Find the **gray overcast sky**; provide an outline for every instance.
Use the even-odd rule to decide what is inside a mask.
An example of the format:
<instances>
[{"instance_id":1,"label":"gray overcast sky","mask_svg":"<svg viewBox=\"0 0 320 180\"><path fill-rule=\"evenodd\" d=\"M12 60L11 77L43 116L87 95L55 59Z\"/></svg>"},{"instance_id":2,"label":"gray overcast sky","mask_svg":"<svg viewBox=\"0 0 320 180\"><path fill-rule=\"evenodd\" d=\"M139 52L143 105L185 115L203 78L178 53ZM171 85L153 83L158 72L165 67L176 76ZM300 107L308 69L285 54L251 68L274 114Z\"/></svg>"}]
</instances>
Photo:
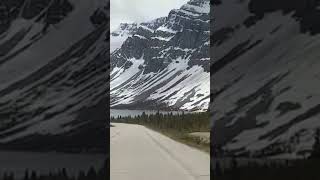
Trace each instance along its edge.
<instances>
[{"instance_id":1,"label":"gray overcast sky","mask_svg":"<svg viewBox=\"0 0 320 180\"><path fill-rule=\"evenodd\" d=\"M111 10L110 14L111 20L110 25L111 31L115 30L119 25L120 23L125 22L141 22L154 19L160 17L167 16L170 10L179 8L189 0L111 0L110 5L111 3Z\"/></svg>"}]
</instances>

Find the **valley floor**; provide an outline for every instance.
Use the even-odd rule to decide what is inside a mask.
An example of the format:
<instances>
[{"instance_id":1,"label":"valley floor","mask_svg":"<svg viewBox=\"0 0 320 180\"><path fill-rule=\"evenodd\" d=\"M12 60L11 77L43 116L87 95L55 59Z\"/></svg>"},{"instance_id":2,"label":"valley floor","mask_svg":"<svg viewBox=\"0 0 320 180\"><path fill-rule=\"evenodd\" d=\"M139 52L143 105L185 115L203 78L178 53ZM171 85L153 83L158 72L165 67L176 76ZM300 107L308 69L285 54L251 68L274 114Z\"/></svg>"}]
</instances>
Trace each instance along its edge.
<instances>
[{"instance_id":1,"label":"valley floor","mask_svg":"<svg viewBox=\"0 0 320 180\"><path fill-rule=\"evenodd\" d=\"M111 128L110 145L110 163L111 179L114 180L171 180L210 180L210 156L206 153L175 141L159 133L139 125L115 123Z\"/></svg>"}]
</instances>

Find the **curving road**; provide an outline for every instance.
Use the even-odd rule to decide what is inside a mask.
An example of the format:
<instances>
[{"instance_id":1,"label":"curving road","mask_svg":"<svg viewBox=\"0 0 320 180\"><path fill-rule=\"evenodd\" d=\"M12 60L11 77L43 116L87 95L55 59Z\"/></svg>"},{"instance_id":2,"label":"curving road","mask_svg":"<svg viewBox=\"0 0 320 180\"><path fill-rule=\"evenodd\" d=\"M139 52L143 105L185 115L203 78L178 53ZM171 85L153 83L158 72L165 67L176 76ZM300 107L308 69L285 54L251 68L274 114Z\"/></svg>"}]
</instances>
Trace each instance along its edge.
<instances>
[{"instance_id":1,"label":"curving road","mask_svg":"<svg viewBox=\"0 0 320 180\"><path fill-rule=\"evenodd\" d=\"M111 127L110 142L111 142L110 155L110 162L111 180L210 180L210 155L198 150L177 142L165 136L139 125L120 124L116 123Z\"/></svg>"}]
</instances>

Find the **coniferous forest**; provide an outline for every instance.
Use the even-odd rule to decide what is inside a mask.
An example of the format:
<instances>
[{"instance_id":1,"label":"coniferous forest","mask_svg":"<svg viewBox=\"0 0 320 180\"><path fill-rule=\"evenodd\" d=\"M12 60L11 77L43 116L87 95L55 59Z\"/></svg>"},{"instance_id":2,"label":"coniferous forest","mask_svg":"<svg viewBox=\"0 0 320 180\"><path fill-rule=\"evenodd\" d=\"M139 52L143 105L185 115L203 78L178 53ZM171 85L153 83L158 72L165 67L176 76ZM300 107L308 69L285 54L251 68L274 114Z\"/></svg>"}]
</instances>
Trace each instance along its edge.
<instances>
[{"instance_id":1,"label":"coniferous forest","mask_svg":"<svg viewBox=\"0 0 320 180\"><path fill-rule=\"evenodd\" d=\"M235 179L240 180L281 180L319 180L320 178L319 168L320 160L320 129L317 129L314 138L314 143L313 148L309 156L302 159L282 159L274 160L265 158L263 162L263 158L257 158L260 160L259 162L249 158L243 157L233 157L229 158L219 157L219 160L217 160L212 163L211 174L215 180L231 180ZM226 167L223 166L225 159L229 159L231 163Z\"/></svg>"},{"instance_id":2,"label":"coniferous forest","mask_svg":"<svg viewBox=\"0 0 320 180\"><path fill-rule=\"evenodd\" d=\"M173 139L186 144L192 146L209 153L210 151L210 140L204 140L203 138L195 136L191 136L190 133L197 132L203 132L210 133L210 112L189 113L173 114L174 113L164 114L158 112L158 113L149 115L145 113L141 115L133 117L130 116L126 117L122 117L120 116L115 118L111 118L111 123L124 123L142 125L146 127L159 132Z\"/></svg>"},{"instance_id":3,"label":"coniferous forest","mask_svg":"<svg viewBox=\"0 0 320 180\"><path fill-rule=\"evenodd\" d=\"M48 174L40 174L33 170L30 170L26 169L24 174L22 178L17 178L15 174L12 172L1 172L1 169L0 172L0 180L107 180L109 177L107 171L109 168L109 164L106 160L102 168L98 170L93 167L90 167L90 169L86 171L79 171L78 175L72 175L68 174L68 171L64 168L61 169L55 172L52 172Z\"/></svg>"},{"instance_id":4,"label":"coniferous forest","mask_svg":"<svg viewBox=\"0 0 320 180\"><path fill-rule=\"evenodd\" d=\"M231 180L235 179L240 180L320 180L319 167L320 159L308 159L306 160L298 160L284 161L284 163L267 163L263 164L253 163L249 163L244 166L239 166L235 159L233 167L223 170L221 166L218 162L214 164L215 168L211 173L215 180Z\"/></svg>"}]
</instances>

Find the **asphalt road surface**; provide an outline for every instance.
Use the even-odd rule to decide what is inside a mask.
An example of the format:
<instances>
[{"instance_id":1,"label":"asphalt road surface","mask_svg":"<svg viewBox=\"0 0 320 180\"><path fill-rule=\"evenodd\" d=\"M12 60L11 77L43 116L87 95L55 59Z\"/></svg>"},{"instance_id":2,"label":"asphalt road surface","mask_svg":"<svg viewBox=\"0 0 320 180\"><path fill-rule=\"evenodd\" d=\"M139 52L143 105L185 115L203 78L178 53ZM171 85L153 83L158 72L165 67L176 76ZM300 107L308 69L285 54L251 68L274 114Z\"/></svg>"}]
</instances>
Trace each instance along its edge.
<instances>
[{"instance_id":1,"label":"asphalt road surface","mask_svg":"<svg viewBox=\"0 0 320 180\"><path fill-rule=\"evenodd\" d=\"M210 156L206 153L177 142L165 136L139 125L120 124L116 123L111 127L110 142L111 140L110 159L111 180L210 180Z\"/></svg>"}]
</instances>

